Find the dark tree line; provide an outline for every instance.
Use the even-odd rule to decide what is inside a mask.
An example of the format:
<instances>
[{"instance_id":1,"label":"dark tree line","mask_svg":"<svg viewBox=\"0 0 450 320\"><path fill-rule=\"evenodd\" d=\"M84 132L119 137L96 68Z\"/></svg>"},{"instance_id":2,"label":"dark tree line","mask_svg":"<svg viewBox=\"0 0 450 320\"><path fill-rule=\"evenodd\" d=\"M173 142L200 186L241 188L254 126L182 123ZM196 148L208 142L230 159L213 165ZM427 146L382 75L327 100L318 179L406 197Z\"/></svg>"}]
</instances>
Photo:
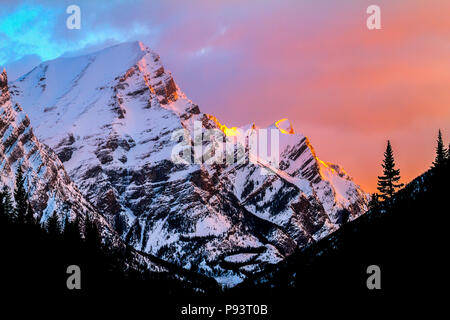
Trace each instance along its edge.
<instances>
[{"instance_id":1,"label":"dark tree line","mask_svg":"<svg viewBox=\"0 0 450 320\"><path fill-rule=\"evenodd\" d=\"M60 212L54 212L44 219L33 212L25 186L25 177L20 167L16 174L14 198L6 185L0 193L0 254L1 258L0 271L2 278L1 291L10 293L15 292L22 295L47 293L52 295L87 296L108 293L124 293L132 291L136 294L143 293L148 295L157 294L161 296L184 292L192 293L187 284L180 281L170 274L149 272L143 266L130 268L131 247L116 248L102 241L97 222L87 215L70 219L70 204L65 204ZM67 268L71 265L78 265L81 270L81 290L68 290L66 283L68 277Z\"/></svg>"},{"instance_id":2,"label":"dark tree line","mask_svg":"<svg viewBox=\"0 0 450 320\"><path fill-rule=\"evenodd\" d=\"M388 139L386 150L384 154L384 159L382 165L384 175L378 176L377 190L378 188L379 193L374 193L369 204L369 209L378 210L383 202L388 203L394 196L398 190L402 188L404 184L399 182L401 178L400 173L400 169L396 169L393 151L390 141ZM450 144L448 149L445 148L441 130L439 129L436 144L436 154L435 159L432 164L431 168L435 170L436 174L441 174L442 168L450 162Z\"/></svg>"},{"instance_id":3,"label":"dark tree line","mask_svg":"<svg viewBox=\"0 0 450 320\"><path fill-rule=\"evenodd\" d=\"M433 295L446 285L449 266L447 255L448 249L448 202L450 174L450 158L439 133L436 154L436 159L430 169L410 182L402 188L390 194L385 194L387 201L380 199L378 210L372 209L365 214L345 224L332 234L309 246L299 249L280 263L267 267L262 274L256 275L228 291L229 296L243 299L248 296L254 297L260 303L268 296L271 302L277 301L273 309L297 312L299 300L306 305L317 302L317 298L325 294L331 298L329 302L339 301L338 305L347 305L349 300L355 305L361 302L367 302L369 306L368 310L374 310L384 302L398 303L400 297L406 301L417 301L410 298L421 299L426 295ZM389 177L400 177L395 165L392 147L389 143L385 153L384 172L381 188L388 191L393 189L385 188ZM381 290L369 290L366 284L369 275L366 270L371 265L379 266L381 271ZM319 307L323 306L322 299Z\"/></svg>"},{"instance_id":4,"label":"dark tree line","mask_svg":"<svg viewBox=\"0 0 450 320\"><path fill-rule=\"evenodd\" d=\"M96 222L88 217L84 218L69 219L70 205L65 206L60 212L54 212L42 223L32 209L26 192L24 175L19 168L16 177L16 186L13 193L5 186L0 194L0 245L2 285L0 290L10 292L61 292L67 295L83 295L101 292L111 292L130 293L134 298L141 294L147 296L152 294L161 298L172 293L179 297L185 297L193 294L187 283L183 283L171 276L128 268L129 250L113 250L109 245L102 242ZM371 209L382 207L384 214L378 215L376 210L346 224L335 233L286 260L285 269L279 271L269 284L283 289L278 293L284 292L285 283L297 283L301 291L306 287L312 289L332 284L337 288L354 284L365 290L365 283L360 281L366 277L364 266L373 263L388 266L395 277L400 276L404 269L401 261L414 261L418 254L425 255L424 261L431 261L429 242L435 243L440 234L445 235L439 229L440 224L425 216L424 212L437 212L448 193L448 182L450 178L450 150L445 148L442 135L439 131L436 150L436 157L430 170L401 190L400 171L396 166L391 144L388 140L383 163L383 175L379 177L378 189L381 195L372 198ZM66 286L67 275L66 270L69 265L79 265L82 273L82 291L69 291ZM258 288L252 287L251 291L254 295ZM339 279L346 279L344 285ZM260 294L268 294L263 290Z\"/></svg>"}]
</instances>

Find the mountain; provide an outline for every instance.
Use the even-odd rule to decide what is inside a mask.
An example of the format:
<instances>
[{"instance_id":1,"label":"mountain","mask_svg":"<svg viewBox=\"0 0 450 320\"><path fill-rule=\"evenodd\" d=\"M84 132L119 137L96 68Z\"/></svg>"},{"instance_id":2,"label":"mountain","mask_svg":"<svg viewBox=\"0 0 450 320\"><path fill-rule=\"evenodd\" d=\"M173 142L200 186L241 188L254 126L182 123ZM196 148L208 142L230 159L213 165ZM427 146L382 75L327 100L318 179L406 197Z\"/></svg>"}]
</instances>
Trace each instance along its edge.
<instances>
[{"instance_id":1,"label":"mountain","mask_svg":"<svg viewBox=\"0 0 450 320\"><path fill-rule=\"evenodd\" d=\"M19 165L24 172L25 186L30 196L30 201L37 217L43 225L51 214L55 213L59 216L69 215L71 221L78 215L84 220L85 215L91 215L104 227L104 231L111 233L112 229L103 218L96 212L94 207L87 201L67 174L62 163L51 149L39 141L35 136L29 119L19 104L12 104L8 88L7 75L4 70L0 75L0 87L1 91L0 102L1 113L0 118L0 156L1 162L0 169L2 185L7 185L11 191L15 186L15 177ZM67 208L63 213L62 207Z\"/></svg>"},{"instance_id":2,"label":"mountain","mask_svg":"<svg viewBox=\"0 0 450 320\"><path fill-rule=\"evenodd\" d=\"M23 107L29 116L38 138L53 149L82 194L116 230L125 241L136 249L178 265L213 277L223 286L233 286L252 274L284 259L299 248L323 238L348 220L353 220L367 210L368 197L341 167L319 160L306 135L294 132L288 120L278 121L268 128L259 128L254 124L241 128L228 128L211 115L205 114L183 94L170 73L166 71L156 53L138 41L115 46L87 55L44 62L10 85L11 98ZM277 162L268 161L248 145L256 135L258 140L266 130L278 133ZM232 162L211 161L222 152L223 144L230 146Z\"/></svg>"},{"instance_id":3,"label":"mountain","mask_svg":"<svg viewBox=\"0 0 450 320\"><path fill-rule=\"evenodd\" d=\"M56 216L62 228L67 217L70 222L78 220L82 229L88 219L97 226L103 242L108 244L112 250L124 250L127 246L111 225L84 196L68 175L62 163L52 149L40 142L35 135L29 118L18 103L12 104L8 87L7 73L3 71L0 75L0 179L0 187L6 187L11 191L15 189L16 175L19 166L22 170L24 177L24 185L34 212L34 218L44 227L52 215ZM150 255L143 254L133 250L129 252L131 259L127 267L136 268L143 267L150 271L157 272L171 272L184 281L192 282L196 280Z\"/></svg>"}]
</instances>

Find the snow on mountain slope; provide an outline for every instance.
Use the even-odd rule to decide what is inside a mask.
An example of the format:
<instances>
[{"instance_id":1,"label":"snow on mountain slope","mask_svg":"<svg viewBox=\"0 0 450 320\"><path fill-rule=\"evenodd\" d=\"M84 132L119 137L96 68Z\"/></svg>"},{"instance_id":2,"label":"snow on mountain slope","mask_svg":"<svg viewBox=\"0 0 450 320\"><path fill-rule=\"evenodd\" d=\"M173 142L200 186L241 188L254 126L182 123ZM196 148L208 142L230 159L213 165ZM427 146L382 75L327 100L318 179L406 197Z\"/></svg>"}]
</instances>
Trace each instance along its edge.
<instances>
[{"instance_id":1,"label":"snow on mountain slope","mask_svg":"<svg viewBox=\"0 0 450 320\"><path fill-rule=\"evenodd\" d=\"M30 200L36 216L41 223L45 223L48 217L54 213L58 215L60 221L64 221L64 217L67 213L72 221L78 214L83 222L87 213L104 228L104 233L114 233L103 217L98 214L90 203L83 196L67 174L62 163L51 149L40 143L34 135L29 118L18 104L12 105L8 89L7 76L5 70L0 76L1 95L0 100L0 156L1 162L0 166L1 184L8 186L10 190L14 190L16 173L20 165L24 173L25 186L30 196Z\"/></svg>"},{"instance_id":2,"label":"snow on mountain slope","mask_svg":"<svg viewBox=\"0 0 450 320\"><path fill-rule=\"evenodd\" d=\"M125 244L108 222L83 195L72 181L58 157L53 150L39 141L35 135L29 118L18 104L12 105L8 88L7 74L4 70L0 75L0 188L7 187L10 191L14 190L17 170L21 167L25 181L24 185L29 197L30 203L33 209L35 218L40 224L45 225L49 217L55 214L59 221L63 226L66 216L70 222L78 218L81 227L83 227L87 217L97 225L103 240L113 247L118 248L125 248ZM132 258L128 263L130 268L139 268L143 266L154 272L168 272L167 268L161 265L150 256L142 255L138 252L130 252ZM179 279L185 279L181 275Z\"/></svg>"},{"instance_id":3,"label":"snow on mountain slope","mask_svg":"<svg viewBox=\"0 0 450 320\"><path fill-rule=\"evenodd\" d=\"M288 120L283 119L266 128L258 128L255 124L234 130L229 140L242 136L248 137L259 135L261 131L268 130L268 145L271 145L270 130L276 130L278 134L278 140L279 165L275 167L252 151L248 151L253 162L228 166L221 178L227 185L227 189L232 190L245 208L254 214L281 227L294 239L298 246L302 246L312 241L317 240L337 229L341 224L358 216L366 210L368 195L363 192L339 166L321 161L316 155L308 140L304 135L295 133ZM273 175L261 174L261 167L267 168Z\"/></svg>"},{"instance_id":4,"label":"snow on mountain slope","mask_svg":"<svg viewBox=\"0 0 450 320\"><path fill-rule=\"evenodd\" d=\"M185 129L188 135L187 148L196 151L196 129L206 135L208 129L221 129L231 138L239 128L225 128L213 117L202 113L177 87L170 73L166 72L158 55L138 41L119 45L91 54L74 58L61 58L43 63L14 82L10 89L14 100L20 103L28 114L39 138L55 150L73 180L84 194L128 242L136 248L187 268L196 269L215 278L224 285L232 285L240 281L248 274L262 269L268 263L275 263L292 253L295 248L320 238L339 227L348 215L351 220L366 210L367 196L345 173L340 167L319 161L305 136L293 133L291 126L285 121L278 122L272 127L280 131L280 166L276 170L262 160L231 164L179 163L172 162L172 151L179 145L181 137L172 135ZM205 149L216 150L214 143L206 141L199 144ZM274 175L260 175L261 167L278 172Z\"/></svg>"}]
</instances>

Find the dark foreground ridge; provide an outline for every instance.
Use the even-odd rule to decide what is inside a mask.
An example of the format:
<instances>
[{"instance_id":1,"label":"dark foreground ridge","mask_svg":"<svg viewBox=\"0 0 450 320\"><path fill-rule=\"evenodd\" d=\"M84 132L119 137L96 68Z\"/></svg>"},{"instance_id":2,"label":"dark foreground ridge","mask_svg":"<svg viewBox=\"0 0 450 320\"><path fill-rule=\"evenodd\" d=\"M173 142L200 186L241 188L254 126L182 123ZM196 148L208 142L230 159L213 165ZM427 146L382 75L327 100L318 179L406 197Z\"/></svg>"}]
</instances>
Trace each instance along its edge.
<instances>
[{"instance_id":1,"label":"dark foreground ridge","mask_svg":"<svg viewBox=\"0 0 450 320\"><path fill-rule=\"evenodd\" d=\"M221 291L213 280L187 271L180 277L181 272L178 267L165 263L170 272L159 273L127 268L127 261L131 249L113 251L102 243L94 224L87 223L81 233L75 221L60 231L56 221L49 221L45 229L35 224L8 218L4 211L12 208L3 197L0 228L2 292L11 295L31 296L34 300L60 298L67 302L73 298L89 300L96 299L120 299L121 303L142 301L148 306L164 312L168 319L179 317L181 308L189 304L222 306L226 303L247 304L268 304L271 315L296 312L299 302L303 305L312 300L321 301L325 297L333 302L350 300L372 302L391 299L396 296L421 296L445 285L446 279L442 278L447 272L445 229L448 219L448 204L450 173L450 165L447 163L441 167L432 169L417 178L396 194L393 200L373 208L365 215L345 225L338 231L318 242L295 253L291 257L259 274L232 289ZM66 284L67 277L66 268L73 264L79 265L82 271L82 290L68 290ZM369 290L366 285L367 269L372 264L381 268L381 290Z\"/></svg>"},{"instance_id":2,"label":"dark foreground ridge","mask_svg":"<svg viewBox=\"0 0 450 320\"><path fill-rule=\"evenodd\" d=\"M450 173L450 164L447 162L440 167L431 169L415 179L395 195L393 200L380 204L361 217L345 225L333 234L306 248L299 250L289 258L231 290L230 294L243 296L255 291L261 296L271 296L283 301L297 299L304 296L329 297L333 300L357 299L369 301L373 298L381 299L419 297L435 293L437 288L445 286L448 267L447 227L449 219ZM381 271L381 290L368 290L366 283L369 276L366 269L371 265L378 265Z\"/></svg>"}]
</instances>

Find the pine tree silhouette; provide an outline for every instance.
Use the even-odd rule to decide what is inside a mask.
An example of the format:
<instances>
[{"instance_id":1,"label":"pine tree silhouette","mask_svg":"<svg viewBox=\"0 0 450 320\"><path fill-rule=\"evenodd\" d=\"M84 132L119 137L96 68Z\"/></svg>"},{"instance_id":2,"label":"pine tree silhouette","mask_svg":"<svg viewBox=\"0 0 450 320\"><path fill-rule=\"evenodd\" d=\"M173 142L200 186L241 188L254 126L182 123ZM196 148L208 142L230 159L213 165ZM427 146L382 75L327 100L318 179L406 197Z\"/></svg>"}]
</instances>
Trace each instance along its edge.
<instances>
[{"instance_id":1,"label":"pine tree silhouette","mask_svg":"<svg viewBox=\"0 0 450 320\"><path fill-rule=\"evenodd\" d=\"M9 217L5 211L4 203L5 195L3 191L1 192L0 193L0 226L4 226L8 221L9 219Z\"/></svg>"},{"instance_id":2,"label":"pine tree silhouette","mask_svg":"<svg viewBox=\"0 0 450 320\"><path fill-rule=\"evenodd\" d=\"M81 236L81 232L79 219L77 215L73 221L70 221L69 215L66 215L64 223L64 227L62 235L63 239L68 243L70 243L73 248L72 249L72 256L77 256L77 253L82 246L83 242L83 240Z\"/></svg>"},{"instance_id":3,"label":"pine tree silhouette","mask_svg":"<svg viewBox=\"0 0 450 320\"><path fill-rule=\"evenodd\" d=\"M53 237L57 237L61 234L61 230L59 221L57 216L54 212L48 219L47 221L46 228L49 235Z\"/></svg>"},{"instance_id":4,"label":"pine tree silhouette","mask_svg":"<svg viewBox=\"0 0 450 320\"><path fill-rule=\"evenodd\" d=\"M22 170L20 166L19 166L17 170L16 177L16 187L14 193L14 199L16 204L15 207L15 212L17 221L20 225L25 223L25 217L27 213L28 201L27 202L28 199L27 194L24 187L24 179Z\"/></svg>"},{"instance_id":5,"label":"pine tree silhouette","mask_svg":"<svg viewBox=\"0 0 450 320\"><path fill-rule=\"evenodd\" d=\"M400 170L395 168L395 163L392 149L389 139L388 141L386 150L384 154L385 160L384 158L382 166L383 168L383 175L378 177L378 191L380 192L380 196L384 201L392 198L396 191L396 189L400 188L405 185L397 182L400 180Z\"/></svg>"},{"instance_id":6,"label":"pine tree silhouette","mask_svg":"<svg viewBox=\"0 0 450 320\"><path fill-rule=\"evenodd\" d=\"M92 252L98 252L101 248L102 250L102 245L101 236L96 221L92 220L92 218L90 218L88 214L86 214L85 225L84 234L85 238L85 242L88 248Z\"/></svg>"},{"instance_id":7,"label":"pine tree silhouette","mask_svg":"<svg viewBox=\"0 0 450 320\"><path fill-rule=\"evenodd\" d=\"M2 248L2 262L0 266L0 273L7 276L2 278L2 289L17 296L25 294L23 288L27 288L26 293L35 299L38 295L42 295L43 287L50 292L60 293L64 296L73 292L68 293L66 285L66 275L63 271L70 265L74 264L79 266L83 270L82 282L83 294L109 293L115 290L119 292L142 290L147 293L148 287L152 287L160 296L162 292L171 295L178 290L184 297L186 293L192 293L190 286L178 280L173 276L150 272L144 264L138 263L133 259L133 250L129 246L113 248L103 245L98 223L93 216L75 214L75 212L68 212L64 215L59 212L54 212L47 220L45 227L38 224L18 223L18 219L13 219L13 214L17 209L31 207L30 202L23 187L23 174L18 172L15 195L22 205L14 207L8 187L4 186L0 195L0 219L9 218L0 221L0 243L5 244ZM27 221L32 210L26 210L22 220ZM61 221L64 217L64 233L61 232ZM20 197L24 195L25 201Z\"/></svg>"},{"instance_id":8,"label":"pine tree silhouette","mask_svg":"<svg viewBox=\"0 0 450 320\"><path fill-rule=\"evenodd\" d=\"M368 205L369 209L369 210L376 211L379 209L379 197L380 197L378 193L373 193L371 197L371 199Z\"/></svg>"},{"instance_id":9,"label":"pine tree silhouette","mask_svg":"<svg viewBox=\"0 0 450 320\"><path fill-rule=\"evenodd\" d=\"M444 146L441 130L439 130L438 135L436 151L436 157L433 163L433 167L438 167L443 165L448 155L447 151Z\"/></svg>"},{"instance_id":10,"label":"pine tree silhouette","mask_svg":"<svg viewBox=\"0 0 450 320\"><path fill-rule=\"evenodd\" d=\"M30 201L27 200L27 207L25 217L25 223L29 225L35 225L36 223L36 221L34 217L34 212L31 205Z\"/></svg>"},{"instance_id":11,"label":"pine tree silhouette","mask_svg":"<svg viewBox=\"0 0 450 320\"><path fill-rule=\"evenodd\" d=\"M13 213L14 209L11 197L11 195L10 191L6 185L4 185L1 193L2 197L2 201L1 202L3 211L8 218L8 220L11 220L12 218Z\"/></svg>"}]
</instances>

